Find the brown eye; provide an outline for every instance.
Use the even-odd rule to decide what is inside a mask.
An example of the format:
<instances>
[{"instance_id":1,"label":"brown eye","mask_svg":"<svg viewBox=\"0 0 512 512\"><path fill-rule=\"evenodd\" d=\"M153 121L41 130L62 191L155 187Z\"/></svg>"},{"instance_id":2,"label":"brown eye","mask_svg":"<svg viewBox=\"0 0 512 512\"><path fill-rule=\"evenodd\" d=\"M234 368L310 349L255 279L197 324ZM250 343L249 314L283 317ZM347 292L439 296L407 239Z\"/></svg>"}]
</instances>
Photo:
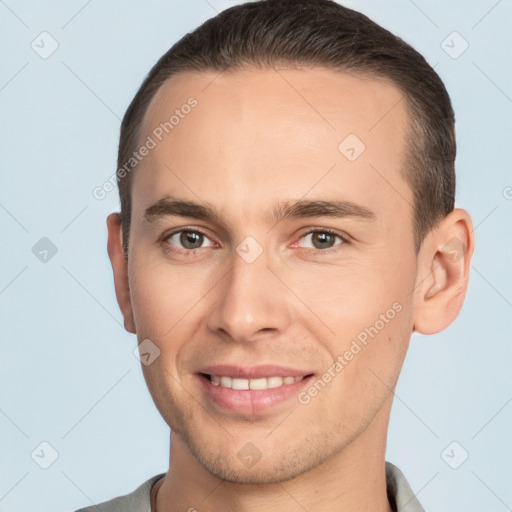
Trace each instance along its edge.
<instances>
[{"instance_id":1,"label":"brown eye","mask_svg":"<svg viewBox=\"0 0 512 512\"><path fill-rule=\"evenodd\" d=\"M330 248L335 241L335 235L329 233L317 232L312 235L312 242L315 247L319 249Z\"/></svg>"},{"instance_id":2,"label":"brown eye","mask_svg":"<svg viewBox=\"0 0 512 512\"><path fill-rule=\"evenodd\" d=\"M191 250L200 248L204 247L205 241L209 242L207 246L213 245L209 239L202 233L198 231L190 230L182 230L170 235L167 239L170 244L178 247L178 249L184 249Z\"/></svg>"},{"instance_id":3,"label":"brown eye","mask_svg":"<svg viewBox=\"0 0 512 512\"><path fill-rule=\"evenodd\" d=\"M202 244L204 237L202 234L196 232L190 231L183 231L180 235L180 242L184 248L191 249L199 248Z\"/></svg>"},{"instance_id":4,"label":"brown eye","mask_svg":"<svg viewBox=\"0 0 512 512\"><path fill-rule=\"evenodd\" d=\"M306 245L301 246L320 250L324 249L328 249L332 248L337 245L342 245L335 241L340 240L343 244L344 240L340 236L330 232L326 231L315 231L308 233L300 238L307 241Z\"/></svg>"}]
</instances>

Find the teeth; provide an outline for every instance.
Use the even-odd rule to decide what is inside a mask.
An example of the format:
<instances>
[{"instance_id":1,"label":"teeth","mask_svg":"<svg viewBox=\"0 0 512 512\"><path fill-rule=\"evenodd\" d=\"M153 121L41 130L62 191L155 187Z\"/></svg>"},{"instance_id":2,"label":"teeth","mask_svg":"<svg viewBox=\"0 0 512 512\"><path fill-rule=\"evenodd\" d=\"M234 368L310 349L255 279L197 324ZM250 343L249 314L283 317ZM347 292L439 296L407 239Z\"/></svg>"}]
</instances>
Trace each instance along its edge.
<instances>
[{"instance_id":1,"label":"teeth","mask_svg":"<svg viewBox=\"0 0 512 512\"><path fill-rule=\"evenodd\" d=\"M232 388L232 378L230 377L220 377L220 385L224 387L231 388Z\"/></svg>"},{"instance_id":2,"label":"teeth","mask_svg":"<svg viewBox=\"0 0 512 512\"><path fill-rule=\"evenodd\" d=\"M249 381L246 379L237 378L233 378L231 388L235 390L248 390L249 388Z\"/></svg>"},{"instance_id":3,"label":"teeth","mask_svg":"<svg viewBox=\"0 0 512 512\"><path fill-rule=\"evenodd\" d=\"M213 385L220 385L220 386L236 390L262 390L274 388L284 385L292 384L303 379L305 377L292 377L292 376L281 378L283 377L276 376L265 378L248 379L238 378L233 378L226 376L221 376L211 375L210 378Z\"/></svg>"},{"instance_id":4,"label":"teeth","mask_svg":"<svg viewBox=\"0 0 512 512\"><path fill-rule=\"evenodd\" d=\"M267 386L268 388L272 388L279 387L283 385L283 379L280 377L270 377L268 378L267 379Z\"/></svg>"},{"instance_id":5,"label":"teeth","mask_svg":"<svg viewBox=\"0 0 512 512\"><path fill-rule=\"evenodd\" d=\"M265 378L259 378L257 379L252 379L249 381L249 388L252 390L262 390L267 389L267 379Z\"/></svg>"}]
</instances>

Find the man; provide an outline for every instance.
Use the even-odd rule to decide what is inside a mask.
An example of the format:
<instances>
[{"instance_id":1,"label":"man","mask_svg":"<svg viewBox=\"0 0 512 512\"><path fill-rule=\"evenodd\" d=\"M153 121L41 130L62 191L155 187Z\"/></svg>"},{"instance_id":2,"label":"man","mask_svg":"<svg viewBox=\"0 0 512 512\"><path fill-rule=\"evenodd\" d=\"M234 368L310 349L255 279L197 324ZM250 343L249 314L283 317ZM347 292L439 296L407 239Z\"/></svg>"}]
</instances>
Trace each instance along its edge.
<instances>
[{"instance_id":1,"label":"man","mask_svg":"<svg viewBox=\"0 0 512 512\"><path fill-rule=\"evenodd\" d=\"M471 218L466 211L454 207L455 120L448 94L436 73L415 50L367 18L328 0L267 0L243 4L224 11L176 43L152 69L126 112L121 131L118 165L121 212L108 216L108 252L112 263L117 298L127 331L137 334L146 382L156 405L172 432L168 473L150 478L131 494L85 510L165 511L358 510L413 512L423 510L400 470L385 460L386 437L393 394L413 331L429 335L445 329L457 317L465 297L474 242Z\"/></svg>"}]
</instances>

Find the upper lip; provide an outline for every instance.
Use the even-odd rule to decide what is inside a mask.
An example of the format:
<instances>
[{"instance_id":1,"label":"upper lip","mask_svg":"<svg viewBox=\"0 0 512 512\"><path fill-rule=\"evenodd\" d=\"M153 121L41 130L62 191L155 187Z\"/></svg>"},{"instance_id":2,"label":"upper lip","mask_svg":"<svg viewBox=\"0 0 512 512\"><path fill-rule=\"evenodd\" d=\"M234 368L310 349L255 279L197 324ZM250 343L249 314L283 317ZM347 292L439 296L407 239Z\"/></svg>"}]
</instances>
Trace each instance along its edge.
<instances>
[{"instance_id":1,"label":"upper lip","mask_svg":"<svg viewBox=\"0 0 512 512\"><path fill-rule=\"evenodd\" d=\"M297 377L306 376L314 372L275 365L262 365L249 367L245 367L230 365L212 365L200 369L198 373L209 375L222 376L227 376L233 378L254 379L278 376L283 378L288 376Z\"/></svg>"}]
</instances>

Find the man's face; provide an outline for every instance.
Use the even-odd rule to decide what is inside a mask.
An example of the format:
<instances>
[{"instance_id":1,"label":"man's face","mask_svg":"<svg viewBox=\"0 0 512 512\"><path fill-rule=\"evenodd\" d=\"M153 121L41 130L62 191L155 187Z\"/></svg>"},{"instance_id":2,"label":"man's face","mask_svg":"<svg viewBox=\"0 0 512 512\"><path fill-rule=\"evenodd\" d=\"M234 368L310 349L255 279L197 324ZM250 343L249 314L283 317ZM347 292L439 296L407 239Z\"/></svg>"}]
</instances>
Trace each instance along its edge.
<instances>
[{"instance_id":1,"label":"man's face","mask_svg":"<svg viewBox=\"0 0 512 512\"><path fill-rule=\"evenodd\" d=\"M157 143L136 169L132 191L133 204L128 269L132 305L138 340L150 339L160 350L159 357L143 371L154 401L174 433L173 441L192 453L202 466L221 478L241 482L279 482L311 470L361 440L385 436L393 388L396 383L412 331L412 293L416 277L413 223L412 192L402 177L407 116L401 92L388 82L320 69L245 70L236 72L175 75L159 90L146 115L141 141L151 136ZM198 101L194 108L180 110L180 119L159 142L153 133L192 97ZM215 209L218 217L197 216L193 209L173 208L170 201L192 202ZM297 202L323 202L290 211L288 215L274 217Z\"/></svg>"}]
</instances>

